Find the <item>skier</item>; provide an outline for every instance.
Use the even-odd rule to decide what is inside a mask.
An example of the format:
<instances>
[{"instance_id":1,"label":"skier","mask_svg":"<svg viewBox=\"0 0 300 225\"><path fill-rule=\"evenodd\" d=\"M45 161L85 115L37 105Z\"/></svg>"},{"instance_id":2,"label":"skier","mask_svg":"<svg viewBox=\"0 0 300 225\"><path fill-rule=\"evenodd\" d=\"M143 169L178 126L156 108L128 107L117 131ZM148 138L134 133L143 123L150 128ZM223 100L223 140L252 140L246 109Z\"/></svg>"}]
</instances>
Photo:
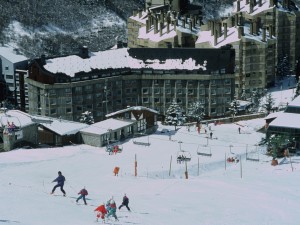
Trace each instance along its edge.
<instances>
[{"instance_id":1,"label":"skier","mask_svg":"<svg viewBox=\"0 0 300 225\"><path fill-rule=\"evenodd\" d=\"M241 128L239 126L238 131L240 135L241 132Z\"/></svg>"},{"instance_id":2,"label":"skier","mask_svg":"<svg viewBox=\"0 0 300 225\"><path fill-rule=\"evenodd\" d=\"M129 199L126 195L125 193L123 199L121 206L120 204L119 209L119 210L124 206L126 206L127 210L130 211L131 211L128 205L129 203Z\"/></svg>"},{"instance_id":3,"label":"skier","mask_svg":"<svg viewBox=\"0 0 300 225\"><path fill-rule=\"evenodd\" d=\"M107 211L105 207L105 206L104 202L103 204L97 207L94 211L98 212L97 213L96 217L97 217L96 221L98 222L98 218L99 220L100 216L103 221L101 222L105 223L105 216L107 213Z\"/></svg>"},{"instance_id":4,"label":"skier","mask_svg":"<svg viewBox=\"0 0 300 225\"><path fill-rule=\"evenodd\" d=\"M210 132L210 139L212 139L213 134L214 133Z\"/></svg>"},{"instance_id":5,"label":"skier","mask_svg":"<svg viewBox=\"0 0 300 225\"><path fill-rule=\"evenodd\" d=\"M85 187L81 190L79 191L81 192L77 193L81 195L77 198L76 203L78 203L78 201L82 198L84 202L85 205L87 205L85 196L89 195L88 194L88 192L85 188Z\"/></svg>"},{"instance_id":6,"label":"skier","mask_svg":"<svg viewBox=\"0 0 300 225\"><path fill-rule=\"evenodd\" d=\"M54 180L51 182L57 182L57 183L53 188L51 194L53 194L56 188L59 187L60 187L61 191L63 192L63 196L66 196L66 193L63 188L65 180L65 178L62 174L61 171L58 171L58 177Z\"/></svg>"},{"instance_id":7,"label":"skier","mask_svg":"<svg viewBox=\"0 0 300 225\"><path fill-rule=\"evenodd\" d=\"M106 217L109 218L111 216L113 216L117 222L118 220L118 219L116 215L116 204L114 200L112 199L110 199L107 204L108 207L107 208L108 213Z\"/></svg>"}]
</instances>

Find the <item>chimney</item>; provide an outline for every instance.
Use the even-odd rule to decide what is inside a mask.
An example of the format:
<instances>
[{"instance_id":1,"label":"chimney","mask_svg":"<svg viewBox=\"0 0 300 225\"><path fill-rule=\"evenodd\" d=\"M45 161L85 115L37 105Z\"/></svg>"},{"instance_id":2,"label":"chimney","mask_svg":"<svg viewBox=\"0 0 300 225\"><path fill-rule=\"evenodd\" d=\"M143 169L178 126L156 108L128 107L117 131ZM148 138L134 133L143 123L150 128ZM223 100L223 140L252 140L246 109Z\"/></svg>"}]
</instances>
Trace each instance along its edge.
<instances>
[{"instance_id":1,"label":"chimney","mask_svg":"<svg viewBox=\"0 0 300 225\"><path fill-rule=\"evenodd\" d=\"M139 10L138 14L140 19L142 16L142 10Z\"/></svg>"},{"instance_id":2,"label":"chimney","mask_svg":"<svg viewBox=\"0 0 300 225\"><path fill-rule=\"evenodd\" d=\"M257 35L257 22L254 20L252 23L252 29L253 27L252 35Z\"/></svg>"},{"instance_id":3,"label":"chimney","mask_svg":"<svg viewBox=\"0 0 300 225\"><path fill-rule=\"evenodd\" d=\"M171 32L170 31L170 21L168 19L167 24L167 33Z\"/></svg>"},{"instance_id":4,"label":"chimney","mask_svg":"<svg viewBox=\"0 0 300 225\"><path fill-rule=\"evenodd\" d=\"M241 11L240 10L240 2L241 1L237 0L237 12Z\"/></svg>"},{"instance_id":5,"label":"chimney","mask_svg":"<svg viewBox=\"0 0 300 225\"><path fill-rule=\"evenodd\" d=\"M158 33L158 19L154 18L154 34Z\"/></svg>"},{"instance_id":6,"label":"chimney","mask_svg":"<svg viewBox=\"0 0 300 225\"><path fill-rule=\"evenodd\" d=\"M273 33L273 26L271 25L269 25L269 35L270 39L272 39Z\"/></svg>"},{"instance_id":7,"label":"chimney","mask_svg":"<svg viewBox=\"0 0 300 225\"><path fill-rule=\"evenodd\" d=\"M214 34L215 25L214 21L211 21L211 36L215 35Z\"/></svg>"},{"instance_id":8,"label":"chimney","mask_svg":"<svg viewBox=\"0 0 300 225\"><path fill-rule=\"evenodd\" d=\"M160 36L162 36L163 30L163 26L164 26L163 22L160 22Z\"/></svg>"},{"instance_id":9,"label":"chimney","mask_svg":"<svg viewBox=\"0 0 300 225\"><path fill-rule=\"evenodd\" d=\"M262 33L262 41L265 42L266 42L266 27L263 27L262 30L263 30Z\"/></svg>"},{"instance_id":10,"label":"chimney","mask_svg":"<svg viewBox=\"0 0 300 225\"><path fill-rule=\"evenodd\" d=\"M218 45L217 44L218 35L218 31L216 30L215 29L214 42L214 46Z\"/></svg>"},{"instance_id":11,"label":"chimney","mask_svg":"<svg viewBox=\"0 0 300 225\"><path fill-rule=\"evenodd\" d=\"M261 6L262 8L262 0L259 0L258 4L260 8Z\"/></svg>"},{"instance_id":12,"label":"chimney","mask_svg":"<svg viewBox=\"0 0 300 225\"><path fill-rule=\"evenodd\" d=\"M227 31L228 33L227 27L227 23L225 23L223 24L224 28L224 39L228 38L227 37Z\"/></svg>"},{"instance_id":13,"label":"chimney","mask_svg":"<svg viewBox=\"0 0 300 225\"><path fill-rule=\"evenodd\" d=\"M253 5L256 6L257 4L256 0L253 0Z\"/></svg>"},{"instance_id":14,"label":"chimney","mask_svg":"<svg viewBox=\"0 0 300 225\"><path fill-rule=\"evenodd\" d=\"M269 7L273 7L274 5L274 0L270 0L269 5Z\"/></svg>"},{"instance_id":15,"label":"chimney","mask_svg":"<svg viewBox=\"0 0 300 225\"><path fill-rule=\"evenodd\" d=\"M254 22L250 21L250 35L253 35L253 23Z\"/></svg>"},{"instance_id":16,"label":"chimney","mask_svg":"<svg viewBox=\"0 0 300 225\"><path fill-rule=\"evenodd\" d=\"M174 22L173 20L174 26L174 31L176 31L176 27L178 22L178 20L177 18Z\"/></svg>"},{"instance_id":17,"label":"chimney","mask_svg":"<svg viewBox=\"0 0 300 225\"><path fill-rule=\"evenodd\" d=\"M217 25L218 32L218 34L219 36L217 37L221 37L222 31L222 22L217 23L218 27Z\"/></svg>"},{"instance_id":18,"label":"chimney","mask_svg":"<svg viewBox=\"0 0 300 225\"><path fill-rule=\"evenodd\" d=\"M87 46L83 46L81 47L80 47L79 51L79 55L82 59L86 59L89 58L89 52Z\"/></svg>"},{"instance_id":19,"label":"chimney","mask_svg":"<svg viewBox=\"0 0 300 225\"><path fill-rule=\"evenodd\" d=\"M249 7L249 12L250 14L253 13L253 2L251 0Z\"/></svg>"},{"instance_id":20,"label":"chimney","mask_svg":"<svg viewBox=\"0 0 300 225\"><path fill-rule=\"evenodd\" d=\"M189 28L191 32L192 30L192 21L190 19L189 24Z\"/></svg>"},{"instance_id":21,"label":"chimney","mask_svg":"<svg viewBox=\"0 0 300 225\"><path fill-rule=\"evenodd\" d=\"M238 37L240 40L243 35L244 37L244 27L243 26L239 26L238 29Z\"/></svg>"},{"instance_id":22,"label":"chimney","mask_svg":"<svg viewBox=\"0 0 300 225\"><path fill-rule=\"evenodd\" d=\"M150 32L149 31L149 20L147 18L146 23L146 33Z\"/></svg>"},{"instance_id":23,"label":"chimney","mask_svg":"<svg viewBox=\"0 0 300 225\"><path fill-rule=\"evenodd\" d=\"M185 18L183 18L182 23L183 28L185 28L185 24L186 22Z\"/></svg>"},{"instance_id":24,"label":"chimney","mask_svg":"<svg viewBox=\"0 0 300 225\"><path fill-rule=\"evenodd\" d=\"M240 12L239 21L239 25L241 26L245 25L243 23L244 20L242 12Z\"/></svg>"},{"instance_id":25,"label":"chimney","mask_svg":"<svg viewBox=\"0 0 300 225\"><path fill-rule=\"evenodd\" d=\"M41 60L41 64L44 65L46 65L46 58L44 54L42 54L40 60Z\"/></svg>"},{"instance_id":26,"label":"chimney","mask_svg":"<svg viewBox=\"0 0 300 225\"><path fill-rule=\"evenodd\" d=\"M246 0L246 5L249 4L249 0Z\"/></svg>"},{"instance_id":27,"label":"chimney","mask_svg":"<svg viewBox=\"0 0 300 225\"><path fill-rule=\"evenodd\" d=\"M238 14L235 14L235 27L237 27L238 26L239 16Z\"/></svg>"},{"instance_id":28,"label":"chimney","mask_svg":"<svg viewBox=\"0 0 300 225\"><path fill-rule=\"evenodd\" d=\"M136 16L136 12L137 14L136 10L133 10L133 16Z\"/></svg>"},{"instance_id":29,"label":"chimney","mask_svg":"<svg viewBox=\"0 0 300 225\"><path fill-rule=\"evenodd\" d=\"M196 17L194 15L191 19L192 23L192 27L195 28L196 26L195 27L196 23Z\"/></svg>"}]
</instances>

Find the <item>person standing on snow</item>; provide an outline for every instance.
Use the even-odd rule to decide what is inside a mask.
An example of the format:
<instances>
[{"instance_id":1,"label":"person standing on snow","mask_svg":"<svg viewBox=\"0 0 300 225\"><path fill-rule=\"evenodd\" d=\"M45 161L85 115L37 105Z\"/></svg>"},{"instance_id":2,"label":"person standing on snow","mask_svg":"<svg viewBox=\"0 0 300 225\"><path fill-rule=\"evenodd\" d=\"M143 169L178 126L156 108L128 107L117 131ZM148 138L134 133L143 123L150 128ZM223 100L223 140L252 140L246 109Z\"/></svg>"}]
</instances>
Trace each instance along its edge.
<instances>
[{"instance_id":1,"label":"person standing on snow","mask_svg":"<svg viewBox=\"0 0 300 225\"><path fill-rule=\"evenodd\" d=\"M107 217L108 218L111 216L113 216L117 222L118 220L118 219L116 215L116 204L114 200L112 198L109 202L109 207L107 209L108 212Z\"/></svg>"},{"instance_id":2,"label":"person standing on snow","mask_svg":"<svg viewBox=\"0 0 300 225\"><path fill-rule=\"evenodd\" d=\"M54 193L56 188L59 187L60 187L60 189L63 193L64 196L66 196L66 193L63 188L65 180L65 178L62 174L61 171L58 171L58 177L54 180L51 182L57 182L57 183L53 188L51 194L53 194Z\"/></svg>"},{"instance_id":3,"label":"person standing on snow","mask_svg":"<svg viewBox=\"0 0 300 225\"><path fill-rule=\"evenodd\" d=\"M78 201L82 198L84 202L85 205L87 205L85 196L89 195L88 194L88 192L85 188L85 187L77 194L79 194L81 195L77 198L76 203L78 203Z\"/></svg>"},{"instance_id":4,"label":"person standing on snow","mask_svg":"<svg viewBox=\"0 0 300 225\"><path fill-rule=\"evenodd\" d=\"M97 212L96 217L97 217L96 221L98 222L99 217L100 218L104 221L101 222L105 223L105 216L107 213L107 211L105 207L105 206L104 202L103 204L97 207L94 211L95 211Z\"/></svg>"},{"instance_id":5,"label":"person standing on snow","mask_svg":"<svg viewBox=\"0 0 300 225\"><path fill-rule=\"evenodd\" d=\"M130 209L128 205L129 203L129 199L126 195L125 193L123 199L121 206L120 204L119 209L119 210L124 206L126 206L127 210L130 211Z\"/></svg>"}]
</instances>

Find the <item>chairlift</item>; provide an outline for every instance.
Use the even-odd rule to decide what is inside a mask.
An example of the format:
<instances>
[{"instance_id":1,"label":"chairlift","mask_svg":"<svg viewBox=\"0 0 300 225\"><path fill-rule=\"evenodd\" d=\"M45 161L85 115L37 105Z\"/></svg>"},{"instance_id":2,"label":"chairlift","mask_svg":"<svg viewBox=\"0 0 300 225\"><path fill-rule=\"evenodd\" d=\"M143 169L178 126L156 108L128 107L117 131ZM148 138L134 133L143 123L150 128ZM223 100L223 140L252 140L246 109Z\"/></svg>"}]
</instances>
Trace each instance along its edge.
<instances>
[{"instance_id":1,"label":"chairlift","mask_svg":"<svg viewBox=\"0 0 300 225\"><path fill-rule=\"evenodd\" d=\"M198 145L197 152L198 155L210 157L212 156L211 149L211 147L207 146L202 146L201 149L199 149L200 145Z\"/></svg>"},{"instance_id":2,"label":"chairlift","mask_svg":"<svg viewBox=\"0 0 300 225\"><path fill-rule=\"evenodd\" d=\"M258 162L259 160L259 153L257 149L257 145L256 148L256 150L252 151L249 153L246 147L246 161L253 161ZM256 154L256 158L255 156Z\"/></svg>"},{"instance_id":3,"label":"chairlift","mask_svg":"<svg viewBox=\"0 0 300 225\"><path fill-rule=\"evenodd\" d=\"M18 117L6 114L5 112L4 115L1 116L0 121L1 125L4 129L4 131L8 133L10 135L12 135L13 132L16 132L22 130L21 122L20 121Z\"/></svg>"},{"instance_id":4,"label":"chairlift","mask_svg":"<svg viewBox=\"0 0 300 225\"><path fill-rule=\"evenodd\" d=\"M106 145L106 150L110 155L112 154L121 153L123 150L123 146L116 143L112 144L110 144Z\"/></svg>"},{"instance_id":5,"label":"chairlift","mask_svg":"<svg viewBox=\"0 0 300 225\"><path fill-rule=\"evenodd\" d=\"M150 146L149 135L146 134L146 130L144 130L144 132L139 133L135 133L133 139L133 143L137 145ZM144 136L148 136L147 141L148 142L142 141L137 141L136 138L146 137Z\"/></svg>"},{"instance_id":6,"label":"chairlift","mask_svg":"<svg viewBox=\"0 0 300 225\"><path fill-rule=\"evenodd\" d=\"M191 156L190 152L182 150L180 151L178 151L177 156L177 163L179 163L189 161L191 160Z\"/></svg>"}]
</instances>

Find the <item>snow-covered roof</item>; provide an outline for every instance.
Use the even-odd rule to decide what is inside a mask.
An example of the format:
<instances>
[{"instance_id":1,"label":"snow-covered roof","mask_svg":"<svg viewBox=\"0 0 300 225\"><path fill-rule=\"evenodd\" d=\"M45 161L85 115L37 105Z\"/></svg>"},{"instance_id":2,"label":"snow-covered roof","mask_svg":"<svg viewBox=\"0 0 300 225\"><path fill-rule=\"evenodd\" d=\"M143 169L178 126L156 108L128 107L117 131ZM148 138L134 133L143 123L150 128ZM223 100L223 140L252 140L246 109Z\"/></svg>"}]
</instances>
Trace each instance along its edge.
<instances>
[{"instance_id":1,"label":"snow-covered roof","mask_svg":"<svg viewBox=\"0 0 300 225\"><path fill-rule=\"evenodd\" d=\"M269 7L270 5L270 0L262 0L262 6L259 6L258 3L254 6L253 7L253 11L254 12L250 13L250 4L246 4L246 0L241 0L240 3L240 11L238 12L246 12L251 15L255 15L260 13L271 8L275 7L276 6ZM233 12L237 12L237 1L234 2Z\"/></svg>"},{"instance_id":2,"label":"snow-covered roof","mask_svg":"<svg viewBox=\"0 0 300 225\"><path fill-rule=\"evenodd\" d=\"M35 123L31 120L31 116L28 114L18 110L10 110L5 112L1 113L0 114L0 124L3 126L8 124L8 122L11 123L13 122L17 127L24 127Z\"/></svg>"},{"instance_id":3,"label":"snow-covered roof","mask_svg":"<svg viewBox=\"0 0 300 225\"><path fill-rule=\"evenodd\" d=\"M168 39L173 38L177 35L176 31L174 31L174 26L171 26L170 24L170 30L168 34L167 31L167 27L164 27L162 32L162 36L160 36L160 32L154 34L154 29L149 30L148 34L146 31L146 27L141 27L139 30L139 34L138 38L141 39L147 39L154 42L160 42L160 41Z\"/></svg>"},{"instance_id":4,"label":"snow-covered roof","mask_svg":"<svg viewBox=\"0 0 300 225\"><path fill-rule=\"evenodd\" d=\"M41 121L39 124L48 129L59 135L63 136L64 135L70 135L75 134L80 131L80 130L89 126L88 124L82 123L66 120L56 118L40 116L33 116L31 117ZM51 123L47 122L43 123L42 121L44 120L47 121L52 121Z\"/></svg>"},{"instance_id":5,"label":"snow-covered roof","mask_svg":"<svg viewBox=\"0 0 300 225\"><path fill-rule=\"evenodd\" d=\"M238 30L236 27L232 27L227 29L227 37L228 38L224 39L224 30L222 27L222 35L218 38L217 39L217 43L218 44L214 45L214 35L211 35L211 31L203 31L199 32L198 37L196 44L199 43L204 43L208 42L211 46L215 48L219 48L222 46L241 40L238 36ZM250 27L249 23L245 23L243 27L244 31L244 35L242 37L244 38L251 39L255 41L262 42L262 35L256 35L250 34ZM269 33L266 29L266 40L271 39L269 35ZM272 40L273 39L277 38L274 36L272 36Z\"/></svg>"},{"instance_id":6,"label":"snow-covered roof","mask_svg":"<svg viewBox=\"0 0 300 225\"><path fill-rule=\"evenodd\" d=\"M106 115L106 117L111 117L115 115L117 115L121 113L133 111L137 110L136 111L146 110L151 112L155 114L159 114L159 112L153 109L148 108L143 106L131 106L133 107L129 107L125 109L114 112Z\"/></svg>"},{"instance_id":7,"label":"snow-covered roof","mask_svg":"<svg viewBox=\"0 0 300 225\"><path fill-rule=\"evenodd\" d=\"M277 111L279 112L270 113L267 117L266 115L265 120L269 119L276 118L280 115L284 113L283 111Z\"/></svg>"},{"instance_id":8,"label":"snow-covered roof","mask_svg":"<svg viewBox=\"0 0 300 225\"><path fill-rule=\"evenodd\" d=\"M300 129L300 114L290 113L281 113L283 114L279 114L276 119L272 121L269 125L270 126L282 127L291 128L295 128Z\"/></svg>"},{"instance_id":9,"label":"snow-covered roof","mask_svg":"<svg viewBox=\"0 0 300 225\"><path fill-rule=\"evenodd\" d=\"M20 55L15 53L13 48L12 47L8 47L4 46L6 47L0 47L0 56L4 57L5 58L9 61L13 63L14 63L25 61L29 59L22 55Z\"/></svg>"},{"instance_id":10,"label":"snow-covered roof","mask_svg":"<svg viewBox=\"0 0 300 225\"><path fill-rule=\"evenodd\" d=\"M70 55L70 56L47 59L44 68L49 71L53 73L63 73L69 76L75 76L76 73L81 72L90 72L94 69L116 69L125 68L140 69L145 68L167 70L173 69L192 70L200 70L198 69L206 70L206 64L204 61L202 65L197 63L194 59L190 58L185 60L176 58L176 59L169 58L164 61L156 60L142 60L134 57L129 54L130 49L126 48L121 48L119 49L114 49L103 51L90 53L90 58L84 59L76 55Z\"/></svg>"},{"instance_id":11,"label":"snow-covered roof","mask_svg":"<svg viewBox=\"0 0 300 225\"><path fill-rule=\"evenodd\" d=\"M112 118L106 120L90 125L90 126L80 130L80 131L84 133L99 134L103 134L108 133L110 129L112 130L116 130L124 127L135 123L135 121L123 120L116 119Z\"/></svg>"},{"instance_id":12,"label":"snow-covered roof","mask_svg":"<svg viewBox=\"0 0 300 225\"><path fill-rule=\"evenodd\" d=\"M290 102L288 106L296 107L300 107L300 95L298 96L294 99L294 100Z\"/></svg>"}]
</instances>

